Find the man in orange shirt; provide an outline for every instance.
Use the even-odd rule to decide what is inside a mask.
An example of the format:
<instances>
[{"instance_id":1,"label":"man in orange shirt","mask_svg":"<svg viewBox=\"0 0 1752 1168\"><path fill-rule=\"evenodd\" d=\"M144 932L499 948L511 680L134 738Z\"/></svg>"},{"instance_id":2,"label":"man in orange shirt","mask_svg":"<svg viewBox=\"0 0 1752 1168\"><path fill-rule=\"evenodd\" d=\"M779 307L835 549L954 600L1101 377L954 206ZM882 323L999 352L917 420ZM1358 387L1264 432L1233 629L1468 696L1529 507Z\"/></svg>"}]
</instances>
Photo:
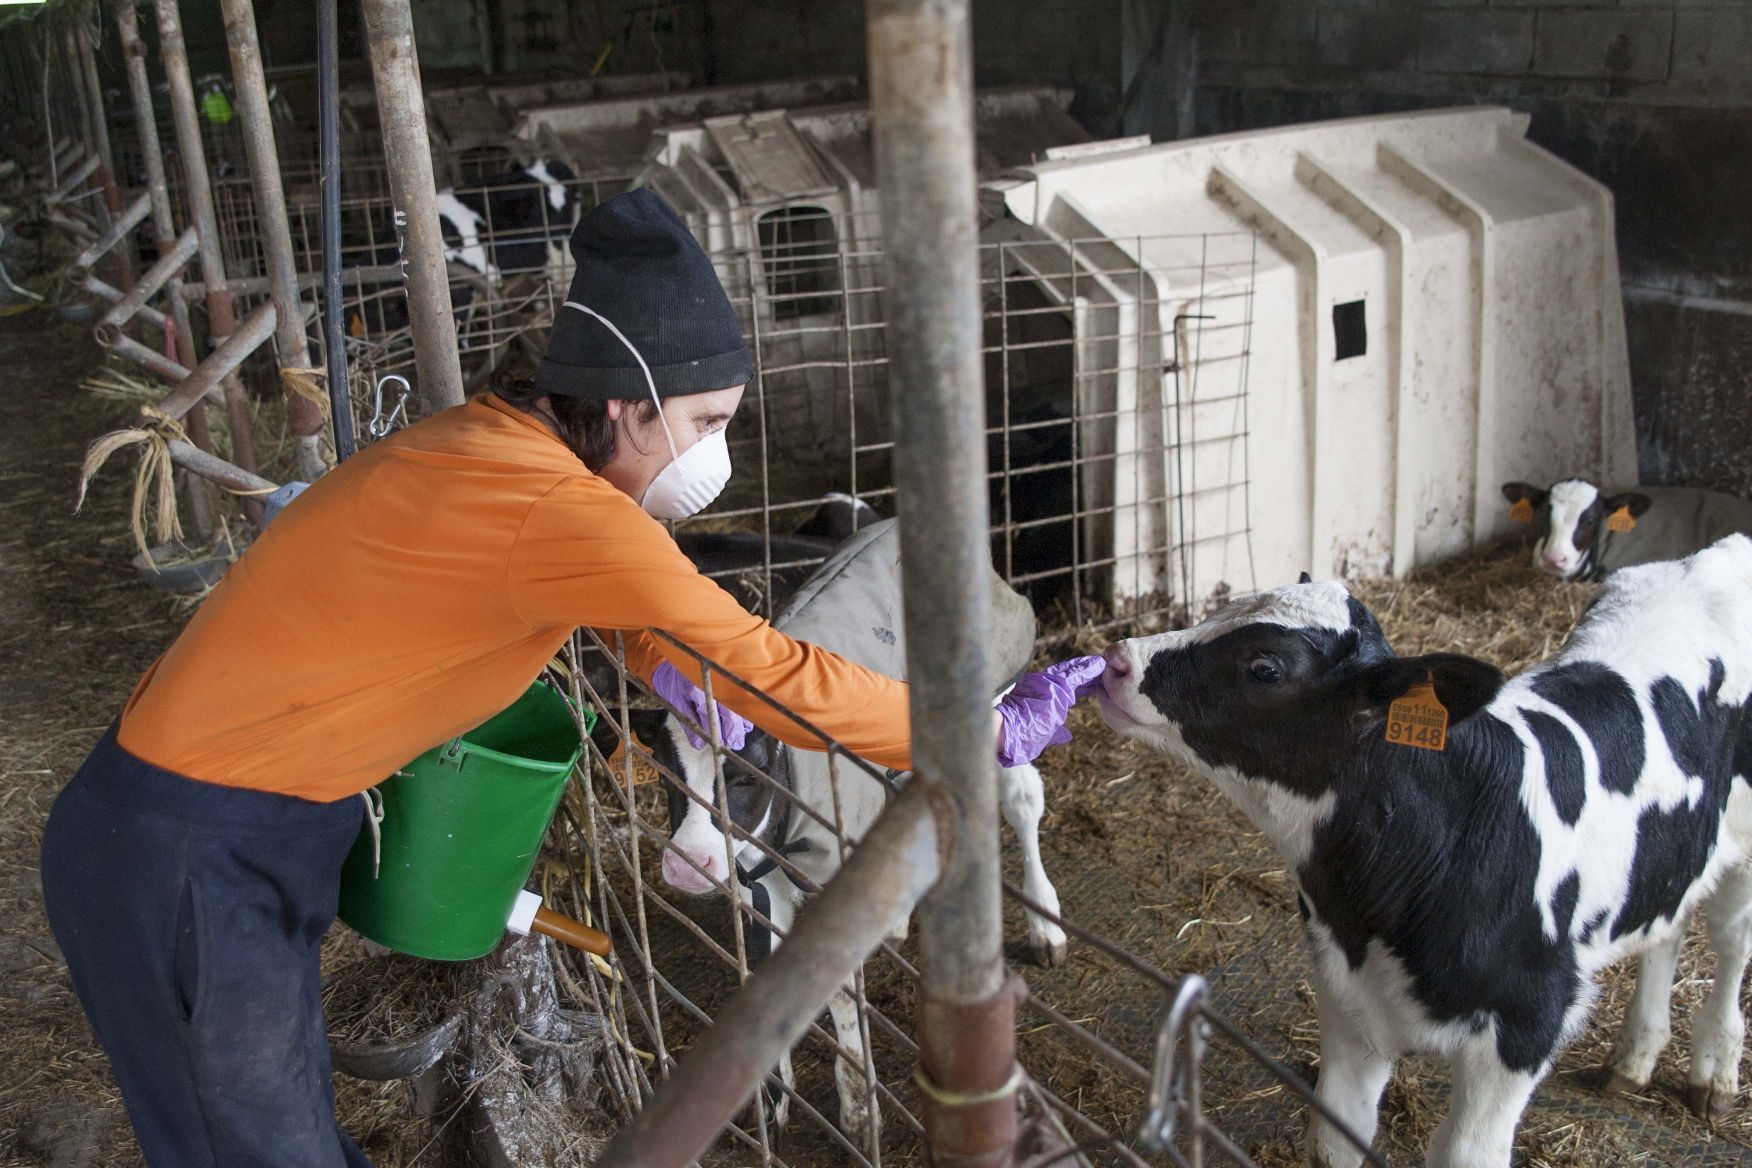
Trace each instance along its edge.
<instances>
[{"instance_id":1,"label":"man in orange shirt","mask_svg":"<svg viewBox=\"0 0 1752 1168\"><path fill-rule=\"evenodd\" d=\"M734 311L688 228L655 193L635 190L598 206L581 220L572 240L578 271L536 378L431 417L371 447L315 483L266 528L137 686L119 721L58 799L44 834L42 877L49 918L87 1015L107 1052L149 1165L365 1165L366 1159L335 1123L317 969L318 946L335 913L341 864L361 825L361 793L423 751L472 729L515 700L580 624L624 635L629 668L700 708L697 665L647 631L662 628L879 764L904 769L911 763L907 687L772 629L694 568L658 521L694 514L718 495L731 471L724 434L754 370ZM997 713L999 750L1012 764L1059 740L1075 688L1100 668L1083 659L1025 679ZM801 727L722 679L714 688L726 705L789 744L819 746Z\"/></svg>"}]
</instances>

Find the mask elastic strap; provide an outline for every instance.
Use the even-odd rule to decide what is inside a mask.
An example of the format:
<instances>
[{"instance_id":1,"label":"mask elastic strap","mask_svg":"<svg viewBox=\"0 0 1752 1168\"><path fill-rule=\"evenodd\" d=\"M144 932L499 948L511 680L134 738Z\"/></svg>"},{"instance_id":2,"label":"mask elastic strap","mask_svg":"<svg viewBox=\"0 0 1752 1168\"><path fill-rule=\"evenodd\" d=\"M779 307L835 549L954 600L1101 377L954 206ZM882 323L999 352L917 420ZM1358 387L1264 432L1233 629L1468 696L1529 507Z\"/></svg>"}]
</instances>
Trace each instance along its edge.
<instances>
[{"instance_id":1,"label":"mask elastic strap","mask_svg":"<svg viewBox=\"0 0 1752 1168\"><path fill-rule=\"evenodd\" d=\"M611 321L594 310L578 302L568 300L563 302L563 307L576 309L598 320L630 351L637 361L646 381L653 401L657 408L659 420L663 427L673 460L680 456L663 413L662 402L655 388L654 380L645 360L638 350Z\"/></svg>"}]
</instances>

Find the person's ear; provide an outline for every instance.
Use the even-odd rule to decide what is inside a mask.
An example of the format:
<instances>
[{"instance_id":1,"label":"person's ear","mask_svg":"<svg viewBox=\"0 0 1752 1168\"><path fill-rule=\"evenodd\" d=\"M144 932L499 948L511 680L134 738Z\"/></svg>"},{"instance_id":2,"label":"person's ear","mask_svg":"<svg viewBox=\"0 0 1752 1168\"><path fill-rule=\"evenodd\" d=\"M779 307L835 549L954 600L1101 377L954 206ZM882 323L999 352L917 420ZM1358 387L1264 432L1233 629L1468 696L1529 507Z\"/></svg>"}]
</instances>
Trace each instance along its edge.
<instances>
[{"instance_id":1,"label":"person's ear","mask_svg":"<svg viewBox=\"0 0 1752 1168\"><path fill-rule=\"evenodd\" d=\"M623 404L620 400L610 398L605 403L605 413L609 421L616 422L620 420L623 410Z\"/></svg>"}]
</instances>

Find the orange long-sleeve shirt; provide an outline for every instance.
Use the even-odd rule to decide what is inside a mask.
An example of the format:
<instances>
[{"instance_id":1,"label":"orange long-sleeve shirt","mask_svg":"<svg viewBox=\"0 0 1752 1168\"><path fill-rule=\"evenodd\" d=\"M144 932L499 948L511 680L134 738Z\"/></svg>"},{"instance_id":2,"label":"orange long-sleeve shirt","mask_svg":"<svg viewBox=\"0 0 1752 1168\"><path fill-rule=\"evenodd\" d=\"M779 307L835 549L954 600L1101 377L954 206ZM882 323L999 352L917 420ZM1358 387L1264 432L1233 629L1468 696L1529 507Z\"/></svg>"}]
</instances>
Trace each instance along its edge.
<instances>
[{"instance_id":1,"label":"orange long-sleeve shirt","mask_svg":"<svg viewBox=\"0 0 1752 1168\"><path fill-rule=\"evenodd\" d=\"M135 690L119 724L119 745L150 763L193 779L327 801L355 795L429 748L473 728L515 700L578 626L625 631L629 666L646 678L664 656L698 683L694 660L646 633L659 628L747 680L875 763L904 769L911 764L906 686L780 633L695 569L661 525L624 494L591 472L541 423L489 395L447 410L365 450L312 485L242 556ZM714 693L776 737L799 746L817 745L797 724L728 682L715 681Z\"/></svg>"}]
</instances>

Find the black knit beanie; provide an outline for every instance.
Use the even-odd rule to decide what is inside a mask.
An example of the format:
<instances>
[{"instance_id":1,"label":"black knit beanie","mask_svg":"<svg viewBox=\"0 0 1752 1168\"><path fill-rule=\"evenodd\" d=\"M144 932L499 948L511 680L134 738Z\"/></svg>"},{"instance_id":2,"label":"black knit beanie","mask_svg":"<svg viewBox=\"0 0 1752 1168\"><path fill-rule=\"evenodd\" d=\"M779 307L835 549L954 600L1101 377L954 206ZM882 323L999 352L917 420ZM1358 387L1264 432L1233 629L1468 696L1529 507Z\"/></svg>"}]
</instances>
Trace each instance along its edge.
<instances>
[{"instance_id":1,"label":"black knit beanie","mask_svg":"<svg viewBox=\"0 0 1752 1168\"><path fill-rule=\"evenodd\" d=\"M737 316L709 260L682 219L657 193L637 188L600 203L580 219L570 241L577 266L567 299L590 308L616 326L644 357L660 398L692 394L748 383L754 369ZM536 385L547 394L596 399L639 399L650 395L635 355L599 320L574 308L558 307L547 350L536 374Z\"/></svg>"}]
</instances>

